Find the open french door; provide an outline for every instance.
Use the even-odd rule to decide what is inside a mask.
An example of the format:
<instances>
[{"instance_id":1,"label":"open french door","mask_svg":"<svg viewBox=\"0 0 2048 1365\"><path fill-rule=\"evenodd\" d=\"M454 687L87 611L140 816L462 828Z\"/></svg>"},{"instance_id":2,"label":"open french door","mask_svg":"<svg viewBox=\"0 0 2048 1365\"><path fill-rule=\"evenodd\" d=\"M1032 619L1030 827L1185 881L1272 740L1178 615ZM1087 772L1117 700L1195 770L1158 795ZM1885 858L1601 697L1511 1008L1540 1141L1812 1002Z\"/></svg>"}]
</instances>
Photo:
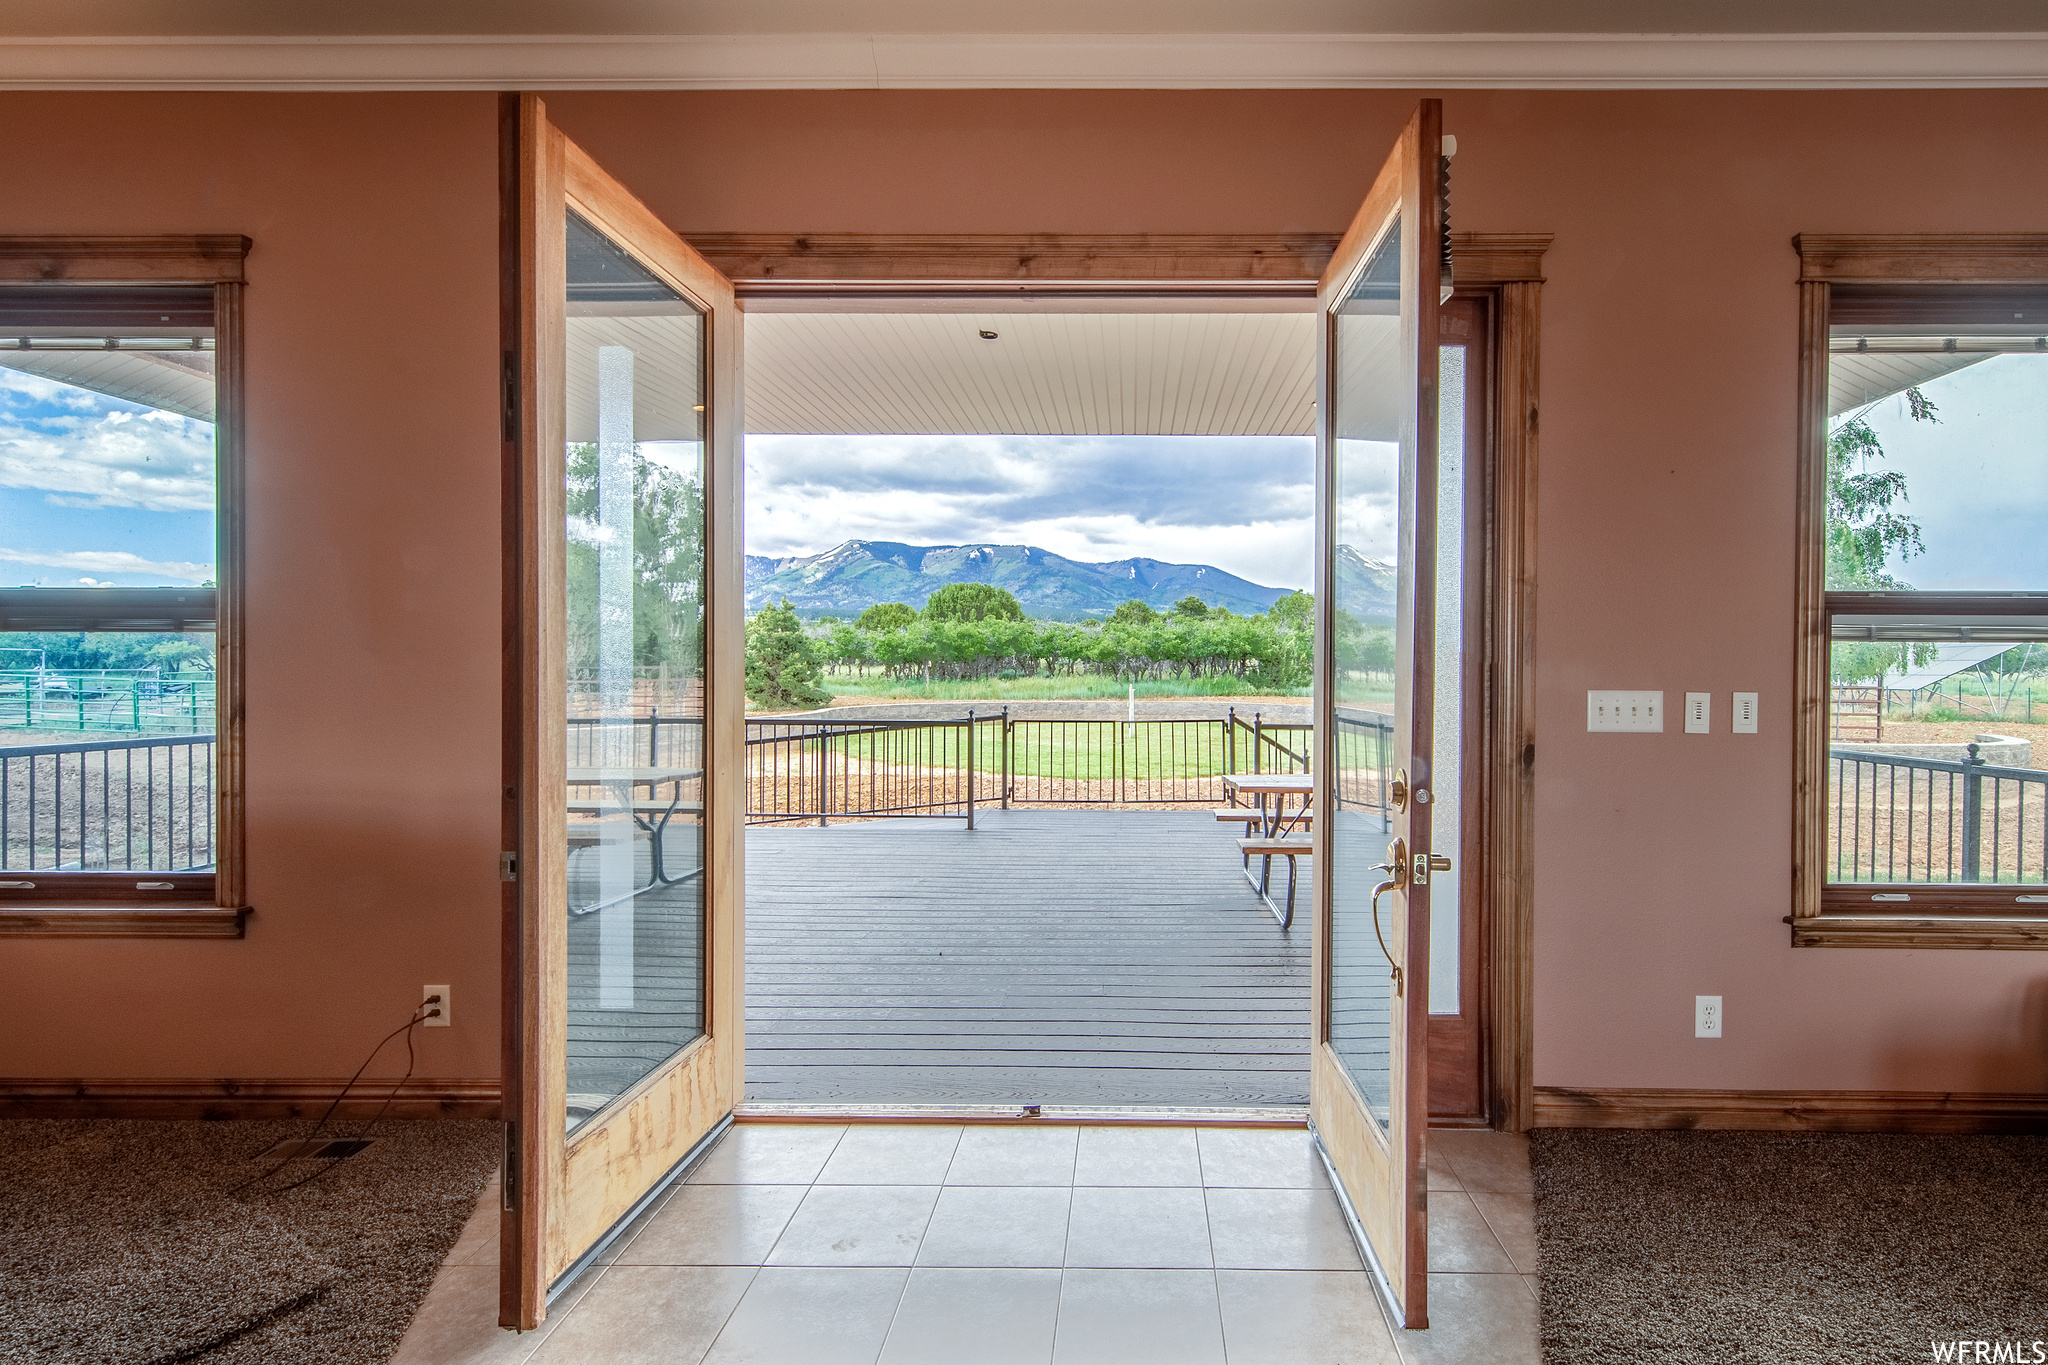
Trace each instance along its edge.
<instances>
[{"instance_id":1,"label":"open french door","mask_svg":"<svg viewBox=\"0 0 2048 1365\"><path fill-rule=\"evenodd\" d=\"M548 1297L732 1111L741 1092L742 654L739 321L732 286L549 122L539 98L507 95L501 114L505 200L506 563L505 1161L501 1250L501 1324L526 1329L545 1319Z\"/></svg>"},{"instance_id":2,"label":"open french door","mask_svg":"<svg viewBox=\"0 0 2048 1365\"><path fill-rule=\"evenodd\" d=\"M1431 843L1433 725L1443 705L1439 684L1457 701L1458 671L1436 678L1438 310L1449 291L1440 101L1424 99L1404 130L1328 266L1319 291L1317 707L1317 855L1311 1118L1396 1322L1413 1329L1427 1326L1425 1140L1428 1121L1429 896L1431 871L1448 868Z\"/></svg>"}]
</instances>

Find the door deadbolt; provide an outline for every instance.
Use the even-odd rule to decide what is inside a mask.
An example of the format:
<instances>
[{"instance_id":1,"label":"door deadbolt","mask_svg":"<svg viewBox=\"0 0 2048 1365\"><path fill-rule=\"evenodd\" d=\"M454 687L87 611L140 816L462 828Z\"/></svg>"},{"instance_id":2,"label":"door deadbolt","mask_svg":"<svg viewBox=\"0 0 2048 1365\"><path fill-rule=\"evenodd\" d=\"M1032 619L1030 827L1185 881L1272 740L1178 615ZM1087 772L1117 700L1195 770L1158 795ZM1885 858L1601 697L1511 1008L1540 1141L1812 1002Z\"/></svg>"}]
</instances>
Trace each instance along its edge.
<instances>
[{"instance_id":1,"label":"door deadbolt","mask_svg":"<svg viewBox=\"0 0 2048 1365\"><path fill-rule=\"evenodd\" d=\"M1408 775L1404 767L1398 771L1389 788L1389 802L1393 810L1397 812L1405 811L1409 797Z\"/></svg>"},{"instance_id":2,"label":"door deadbolt","mask_svg":"<svg viewBox=\"0 0 2048 1365\"><path fill-rule=\"evenodd\" d=\"M1431 871L1446 871L1452 868L1452 860L1447 856L1417 852L1413 857L1411 884L1419 886L1427 885Z\"/></svg>"}]
</instances>

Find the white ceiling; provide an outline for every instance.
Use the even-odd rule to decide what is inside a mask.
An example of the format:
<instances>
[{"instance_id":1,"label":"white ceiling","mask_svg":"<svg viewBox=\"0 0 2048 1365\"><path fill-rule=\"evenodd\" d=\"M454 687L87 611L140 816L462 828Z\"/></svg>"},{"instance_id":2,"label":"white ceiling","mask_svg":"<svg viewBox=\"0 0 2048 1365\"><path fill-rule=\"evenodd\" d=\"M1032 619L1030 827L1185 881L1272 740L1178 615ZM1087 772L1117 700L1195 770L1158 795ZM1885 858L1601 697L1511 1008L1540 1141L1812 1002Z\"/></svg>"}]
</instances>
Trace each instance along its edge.
<instances>
[{"instance_id":1,"label":"white ceiling","mask_svg":"<svg viewBox=\"0 0 2048 1365\"><path fill-rule=\"evenodd\" d=\"M1161 313L1038 312L940 313L749 313L745 316L745 402L747 430L759 434L1269 435L1306 435L1312 432L1315 314L1301 312Z\"/></svg>"},{"instance_id":2,"label":"white ceiling","mask_svg":"<svg viewBox=\"0 0 2048 1365\"><path fill-rule=\"evenodd\" d=\"M0 366L212 423L215 415L215 385L212 353L170 353L86 351L0 351Z\"/></svg>"}]
</instances>

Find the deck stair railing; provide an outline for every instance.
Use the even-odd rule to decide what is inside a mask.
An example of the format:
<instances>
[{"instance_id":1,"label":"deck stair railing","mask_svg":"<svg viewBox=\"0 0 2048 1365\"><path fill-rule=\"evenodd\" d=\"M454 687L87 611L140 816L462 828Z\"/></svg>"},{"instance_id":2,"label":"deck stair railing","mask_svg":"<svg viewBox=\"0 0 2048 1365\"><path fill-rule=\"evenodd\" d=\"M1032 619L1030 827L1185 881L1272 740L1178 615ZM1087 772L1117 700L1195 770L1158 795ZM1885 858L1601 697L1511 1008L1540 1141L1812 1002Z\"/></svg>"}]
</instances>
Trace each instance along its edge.
<instances>
[{"instance_id":1,"label":"deck stair railing","mask_svg":"<svg viewBox=\"0 0 2048 1365\"><path fill-rule=\"evenodd\" d=\"M1973 742L1960 762L1838 748L1831 750L1830 880L1837 883L2040 884L2048 867L2048 771L1988 765Z\"/></svg>"},{"instance_id":2,"label":"deck stair railing","mask_svg":"<svg viewBox=\"0 0 2048 1365\"><path fill-rule=\"evenodd\" d=\"M191 871L214 865L216 737L212 734L176 734L100 741L0 747L0 869L10 873L43 870Z\"/></svg>"}]
</instances>

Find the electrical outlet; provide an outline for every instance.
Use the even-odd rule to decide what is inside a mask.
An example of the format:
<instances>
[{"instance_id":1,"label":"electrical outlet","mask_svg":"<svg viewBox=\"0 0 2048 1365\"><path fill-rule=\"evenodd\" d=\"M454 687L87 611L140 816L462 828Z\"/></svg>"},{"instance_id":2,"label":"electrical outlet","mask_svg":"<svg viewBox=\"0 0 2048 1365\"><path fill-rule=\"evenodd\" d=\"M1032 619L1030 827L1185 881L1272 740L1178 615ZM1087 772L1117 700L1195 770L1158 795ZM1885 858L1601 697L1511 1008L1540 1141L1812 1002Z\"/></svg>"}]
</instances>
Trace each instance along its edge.
<instances>
[{"instance_id":1,"label":"electrical outlet","mask_svg":"<svg viewBox=\"0 0 2048 1365\"><path fill-rule=\"evenodd\" d=\"M1659 691L1588 691L1588 732L1662 733L1663 729L1663 693Z\"/></svg>"},{"instance_id":2,"label":"electrical outlet","mask_svg":"<svg viewBox=\"0 0 2048 1365\"><path fill-rule=\"evenodd\" d=\"M428 984L423 987L423 1007L429 1011L438 1010L438 1014L432 1014L423 1021L423 1027L452 1027L452 1010L450 1000L450 987L445 984ZM430 1004L426 1003L437 995L438 1003Z\"/></svg>"},{"instance_id":3,"label":"electrical outlet","mask_svg":"<svg viewBox=\"0 0 2048 1365\"><path fill-rule=\"evenodd\" d=\"M1706 734L1710 732L1710 693L1698 692L1687 692L1684 731L1688 734Z\"/></svg>"},{"instance_id":4,"label":"electrical outlet","mask_svg":"<svg viewBox=\"0 0 2048 1365\"><path fill-rule=\"evenodd\" d=\"M1695 997L1695 1038L1721 1038L1723 1025L1723 1004L1721 995Z\"/></svg>"},{"instance_id":5,"label":"electrical outlet","mask_svg":"<svg viewBox=\"0 0 2048 1365\"><path fill-rule=\"evenodd\" d=\"M1754 692L1736 692L1732 694L1733 705L1731 731L1737 734L1757 734L1757 710L1758 694Z\"/></svg>"}]
</instances>

